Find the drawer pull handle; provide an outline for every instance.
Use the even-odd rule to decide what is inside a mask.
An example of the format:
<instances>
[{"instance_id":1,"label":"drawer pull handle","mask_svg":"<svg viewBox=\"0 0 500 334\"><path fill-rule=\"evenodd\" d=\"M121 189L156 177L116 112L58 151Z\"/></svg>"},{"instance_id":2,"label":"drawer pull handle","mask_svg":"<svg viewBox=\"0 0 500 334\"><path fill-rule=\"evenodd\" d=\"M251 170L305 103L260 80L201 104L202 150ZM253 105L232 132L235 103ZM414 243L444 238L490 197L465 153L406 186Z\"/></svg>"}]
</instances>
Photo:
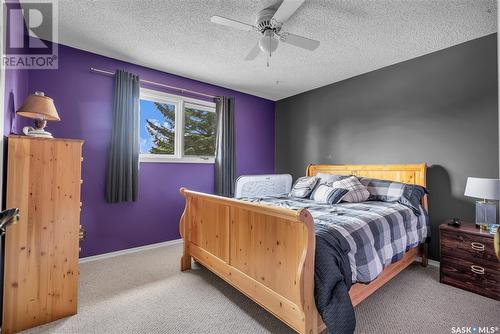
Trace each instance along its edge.
<instances>
[{"instance_id":1,"label":"drawer pull handle","mask_svg":"<svg viewBox=\"0 0 500 334\"><path fill-rule=\"evenodd\" d=\"M80 224L79 233L79 240L82 241L86 239L87 233L86 229L82 226Z\"/></svg>"},{"instance_id":2,"label":"drawer pull handle","mask_svg":"<svg viewBox=\"0 0 500 334\"><path fill-rule=\"evenodd\" d=\"M471 247L473 250L480 251L484 251L485 249L485 245L481 243L475 242L471 242Z\"/></svg>"},{"instance_id":3,"label":"drawer pull handle","mask_svg":"<svg viewBox=\"0 0 500 334\"><path fill-rule=\"evenodd\" d=\"M471 267L470 267L472 272L478 274L482 275L485 274L485 269L482 267L475 265L471 265Z\"/></svg>"}]
</instances>

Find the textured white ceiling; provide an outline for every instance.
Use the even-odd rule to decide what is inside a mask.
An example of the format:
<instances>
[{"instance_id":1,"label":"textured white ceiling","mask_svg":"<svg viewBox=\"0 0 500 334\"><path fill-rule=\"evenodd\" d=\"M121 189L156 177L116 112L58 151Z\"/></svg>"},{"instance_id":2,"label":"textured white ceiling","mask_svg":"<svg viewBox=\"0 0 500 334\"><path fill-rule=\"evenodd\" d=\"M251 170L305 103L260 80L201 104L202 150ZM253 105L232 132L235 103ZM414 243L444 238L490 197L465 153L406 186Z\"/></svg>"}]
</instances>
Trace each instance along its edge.
<instances>
[{"instance_id":1,"label":"textured white ceiling","mask_svg":"<svg viewBox=\"0 0 500 334\"><path fill-rule=\"evenodd\" d=\"M255 61L247 62L242 60L259 39L258 33L240 31L212 24L209 19L214 14L253 24L257 11L280 2L276 0L146 0L59 0L59 42L70 46L248 93L275 100L280 99L435 51L496 32L497 28L497 6L495 0L440 0L386 1L307 0L284 26L283 30L322 41L315 53L282 43L271 59L271 67L267 69L265 56L261 54Z\"/></svg>"}]
</instances>

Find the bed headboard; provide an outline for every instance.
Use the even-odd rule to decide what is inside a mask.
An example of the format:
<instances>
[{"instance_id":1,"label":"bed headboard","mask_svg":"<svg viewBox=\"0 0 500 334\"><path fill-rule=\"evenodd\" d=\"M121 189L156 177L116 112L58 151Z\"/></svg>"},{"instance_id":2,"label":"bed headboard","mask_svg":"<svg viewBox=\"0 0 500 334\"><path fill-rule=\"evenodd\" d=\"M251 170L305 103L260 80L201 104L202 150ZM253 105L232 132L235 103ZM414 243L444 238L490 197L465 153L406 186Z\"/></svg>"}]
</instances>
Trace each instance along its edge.
<instances>
[{"instance_id":1,"label":"bed headboard","mask_svg":"<svg viewBox=\"0 0 500 334\"><path fill-rule=\"evenodd\" d=\"M311 164L307 167L306 174L308 176L314 176L319 172L336 174L341 175L354 175L360 177L365 177L388 180L417 185L426 186L426 163L420 164L398 164L376 165L317 165Z\"/></svg>"},{"instance_id":2,"label":"bed headboard","mask_svg":"<svg viewBox=\"0 0 500 334\"><path fill-rule=\"evenodd\" d=\"M393 181L410 184L414 184L426 187L426 166L425 162L420 164L396 164L374 165L319 165L311 164L307 166L306 173L307 176L313 176L320 172L341 175L353 175L359 177L366 177ZM425 195L422 200L423 207L428 210L427 195Z\"/></svg>"}]
</instances>

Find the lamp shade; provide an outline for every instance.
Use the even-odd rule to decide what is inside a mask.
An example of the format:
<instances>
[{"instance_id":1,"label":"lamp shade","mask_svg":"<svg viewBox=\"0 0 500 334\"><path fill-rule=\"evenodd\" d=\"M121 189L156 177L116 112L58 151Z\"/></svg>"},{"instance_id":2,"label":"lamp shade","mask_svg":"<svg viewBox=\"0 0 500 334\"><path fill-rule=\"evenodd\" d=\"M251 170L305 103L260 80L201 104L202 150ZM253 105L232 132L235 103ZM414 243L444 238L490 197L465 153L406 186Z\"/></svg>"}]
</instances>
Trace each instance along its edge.
<instances>
[{"instance_id":1,"label":"lamp shade","mask_svg":"<svg viewBox=\"0 0 500 334\"><path fill-rule=\"evenodd\" d=\"M467 181L464 195L466 196L479 198L483 199L496 200L500 199L500 180L498 179L479 178L473 177L468 177Z\"/></svg>"},{"instance_id":2,"label":"lamp shade","mask_svg":"<svg viewBox=\"0 0 500 334\"><path fill-rule=\"evenodd\" d=\"M52 98L46 96L45 97L43 93L37 92L34 94L32 94L27 97L21 106L17 111L17 114L28 118L41 119L52 121L60 121L60 119L56 109Z\"/></svg>"}]
</instances>

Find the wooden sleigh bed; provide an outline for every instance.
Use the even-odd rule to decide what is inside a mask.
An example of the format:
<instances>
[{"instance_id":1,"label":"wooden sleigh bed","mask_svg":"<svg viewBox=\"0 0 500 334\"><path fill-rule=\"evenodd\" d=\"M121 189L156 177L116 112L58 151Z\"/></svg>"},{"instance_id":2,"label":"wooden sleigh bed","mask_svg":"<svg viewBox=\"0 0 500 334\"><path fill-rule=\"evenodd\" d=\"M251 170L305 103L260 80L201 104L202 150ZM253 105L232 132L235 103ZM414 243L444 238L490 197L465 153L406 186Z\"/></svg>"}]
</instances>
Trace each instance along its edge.
<instances>
[{"instance_id":1,"label":"wooden sleigh bed","mask_svg":"<svg viewBox=\"0 0 500 334\"><path fill-rule=\"evenodd\" d=\"M326 328L317 311L314 299L315 232L313 219L308 211L304 209L297 211L196 192L181 188L181 192L187 202L180 223L180 233L184 242L181 270L190 270L193 258L253 300L299 333L317 334ZM320 172L376 178L426 186L426 164L412 164L410 165L308 165L306 173L310 177ZM423 265L427 265L427 251L426 244L407 252L401 260L388 266L371 284L354 284L351 288L349 294L354 307L420 257ZM422 205L427 209L427 198L424 197Z\"/></svg>"}]
</instances>

